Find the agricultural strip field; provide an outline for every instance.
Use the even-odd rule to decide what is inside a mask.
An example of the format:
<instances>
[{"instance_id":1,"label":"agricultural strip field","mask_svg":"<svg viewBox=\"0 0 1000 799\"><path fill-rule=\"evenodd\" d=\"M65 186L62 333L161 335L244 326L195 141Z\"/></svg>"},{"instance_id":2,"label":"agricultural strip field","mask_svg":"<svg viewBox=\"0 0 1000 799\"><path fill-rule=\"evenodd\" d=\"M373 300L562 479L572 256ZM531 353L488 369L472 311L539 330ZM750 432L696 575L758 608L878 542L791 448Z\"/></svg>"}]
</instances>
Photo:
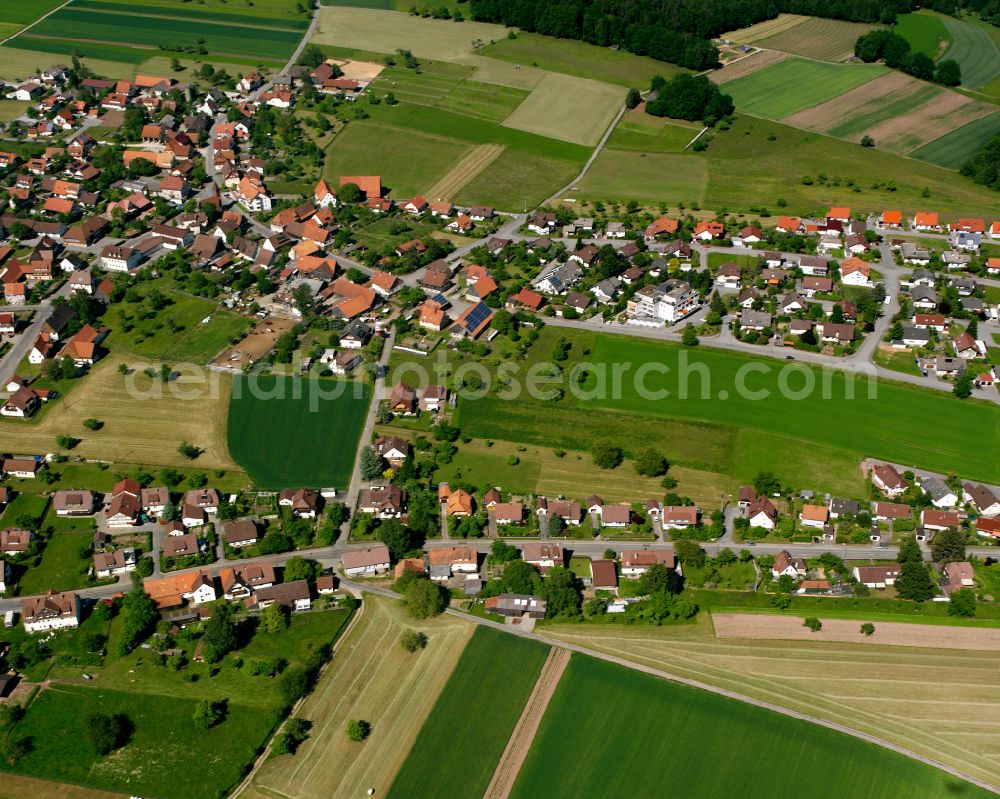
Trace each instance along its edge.
<instances>
[{"instance_id":1,"label":"agricultural strip field","mask_svg":"<svg viewBox=\"0 0 1000 799\"><path fill-rule=\"evenodd\" d=\"M613 83L628 87L647 88L654 74L668 78L688 71L680 67L650 58L570 39L559 39L532 33L519 31L515 40L505 37L478 51L483 56L520 65L528 65L552 72Z\"/></svg>"},{"instance_id":2,"label":"agricultural strip field","mask_svg":"<svg viewBox=\"0 0 1000 799\"><path fill-rule=\"evenodd\" d=\"M299 714L315 723L309 738L294 755L269 758L240 796L244 799L268 799L277 795L294 796L300 799L325 799L332 796L362 796L369 787L376 787L376 795L384 795L456 666L476 625L448 615L421 622L408 616L400 603L366 593L360 618L344 641ZM361 745L350 742L344 733L348 719L361 718L372 723L372 735ZM415 653L407 653L397 641L406 629L416 629L428 634L428 647Z\"/></svg>"},{"instance_id":3,"label":"agricultural strip field","mask_svg":"<svg viewBox=\"0 0 1000 799\"><path fill-rule=\"evenodd\" d=\"M117 360L110 356L98 364L37 421L7 420L0 421L0 436L7 449L24 453L45 453L55 451L55 436L64 434L82 439L71 454L121 463L161 466L195 466L202 469L231 469L236 465L229 454L225 434L232 378L228 375L203 369L175 368L175 376L166 388L159 380L145 377L142 372L151 363L135 358L126 359L131 371L127 379L116 371ZM186 439L203 450L196 461L187 460L177 452L177 446ZM98 431L85 430L80 422L88 417L104 421L104 426Z\"/></svg>"},{"instance_id":4,"label":"agricultural strip field","mask_svg":"<svg viewBox=\"0 0 1000 799\"><path fill-rule=\"evenodd\" d=\"M912 153L914 157L943 167L955 169L959 168L1000 132L1000 111L969 123L925 145Z\"/></svg>"},{"instance_id":5,"label":"agricultural strip field","mask_svg":"<svg viewBox=\"0 0 1000 799\"><path fill-rule=\"evenodd\" d=\"M319 379L297 379L258 375L254 378L238 377L234 379L228 419L228 440L231 453L257 483L266 489L297 485L344 486L349 482L359 439L373 391L368 383Z\"/></svg>"},{"instance_id":6,"label":"agricultural strip field","mask_svg":"<svg viewBox=\"0 0 1000 799\"><path fill-rule=\"evenodd\" d=\"M826 61L838 62L845 61L853 55L854 45L858 37L878 27L874 25L811 17L782 14L777 18L725 36L733 41L749 43L761 48L785 52Z\"/></svg>"},{"instance_id":7,"label":"agricultural strip field","mask_svg":"<svg viewBox=\"0 0 1000 799\"><path fill-rule=\"evenodd\" d=\"M60 5L64 0L35 0L31 2L25 2L21 0L0 0L0 41L15 34L20 30Z\"/></svg>"},{"instance_id":8,"label":"agricultural strip field","mask_svg":"<svg viewBox=\"0 0 1000 799\"><path fill-rule=\"evenodd\" d=\"M478 145L463 158L445 175L425 193L432 201L447 199L454 196L471 180L482 172L503 153L504 146L495 145Z\"/></svg>"},{"instance_id":9,"label":"agricultural strip field","mask_svg":"<svg viewBox=\"0 0 1000 799\"><path fill-rule=\"evenodd\" d=\"M767 118L780 119L836 97L887 72L887 68L879 65L835 65L793 57L778 62L739 78L726 82L725 92L732 96L738 110Z\"/></svg>"},{"instance_id":10,"label":"agricultural strip field","mask_svg":"<svg viewBox=\"0 0 1000 799\"><path fill-rule=\"evenodd\" d=\"M308 24L306 17L294 20L268 20L265 25L248 17L217 12L201 12L196 9L174 9L136 4L125 5L78 0L35 25L30 31L14 40L13 46L41 50L51 44L60 47L84 43L83 52L89 44L94 57L128 61L124 52L117 59L107 45L119 45L121 49L145 57L162 45L173 48L202 46L210 53L242 55L251 50L257 58L281 59L288 56L299 42Z\"/></svg>"},{"instance_id":11,"label":"agricultural strip field","mask_svg":"<svg viewBox=\"0 0 1000 799\"><path fill-rule=\"evenodd\" d=\"M626 795L640 799L662 797L665 783L684 786L684 796L690 799L712 799L731 796L734 783L743 785L742 795L812 797L917 795L931 799L954 796L985 797L991 794L919 762L840 733L730 699L665 681L618 665L574 654L546 714L511 795L515 799L541 796L572 797L583 795L596 784L609 795ZM600 735L594 735L594 698L600 697ZM609 745L616 740L628 745Z\"/></svg>"},{"instance_id":12,"label":"agricultural strip field","mask_svg":"<svg viewBox=\"0 0 1000 799\"><path fill-rule=\"evenodd\" d=\"M867 83L833 99L785 118L784 123L859 142L863 135L873 136L877 146L907 153L972 121L995 112L996 107L915 79L895 71ZM844 108L852 109L851 117L844 119Z\"/></svg>"},{"instance_id":13,"label":"agricultural strip field","mask_svg":"<svg viewBox=\"0 0 1000 799\"><path fill-rule=\"evenodd\" d=\"M482 796L491 779L512 732L533 689L549 650L545 645L479 625L469 642L391 786L388 795L393 799L474 796Z\"/></svg>"},{"instance_id":14,"label":"agricultural strip field","mask_svg":"<svg viewBox=\"0 0 1000 799\"><path fill-rule=\"evenodd\" d=\"M952 40L951 35L943 22L943 17L928 11L923 11L899 15L894 31L909 43L912 51L922 53L935 60L948 46Z\"/></svg>"},{"instance_id":15,"label":"agricultural strip field","mask_svg":"<svg viewBox=\"0 0 1000 799\"><path fill-rule=\"evenodd\" d=\"M980 88L1000 76L1000 47L997 43L983 27L949 17L940 18L951 37L951 44L943 54L942 58L953 59L959 63L962 73L962 85L972 89Z\"/></svg>"},{"instance_id":16,"label":"agricultural strip field","mask_svg":"<svg viewBox=\"0 0 1000 799\"><path fill-rule=\"evenodd\" d=\"M994 653L873 646L844 643L716 639L709 617L701 615L697 624L663 628L611 626L546 625L537 629L543 634L775 704L824 719L842 723L937 760L992 783L1000 782L1000 760L996 755L1000 737L1000 668ZM847 791L843 795L902 795L906 793ZM981 745L969 746L969 738L975 738ZM922 788L913 795L929 795Z\"/></svg>"},{"instance_id":17,"label":"agricultural strip field","mask_svg":"<svg viewBox=\"0 0 1000 799\"><path fill-rule=\"evenodd\" d=\"M621 88L597 81L552 73L545 76L541 82L501 124L505 126L560 140L592 146L597 143L624 102L624 93Z\"/></svg>"},{"instance_id":18,"label":"agricultural strip field","mask_svg":"<svg viewBox=\"0 0 1000 799\"><path fill-rule=\"evenodd\" d=\"M384 185L388 186L396 199L410 198L419 193L425 193L453 170L456 165L472 152L472 146L457 139L374 124L367 120L353 122L335 138L326 151L327 157L324 163L324 175L327 180L336 180L342 174L380 174Z\"/></svg>"},{"instance_id":19,"label":"agricultural strip field","mask_svg":"<svg viewBox=\"0 0 1000 799\"><path fill-rule=\"evenodd\" d=\"M774 432L905 464L914 464L939 472L976 470L976 478L994 482L1000 481L1000 428L996 406L986 403L957 403L948 395L927 392L881 381L874 385L878 397L870 399L868 382L839 372L828 376L802 364L784 365L792 392L813 385L800 401L782 395L779 362L706 349L683 358L705 366L693 367L681 363L681 348L655 342L604 335L598 338L589 359L610 377L613 363L657 363L669 366L669 375L694 375L690 385L678 377L646 376L644 392L670 391L653 401L642 397L635 383L627 376L619 386L596 383L594 378L584 387L607 392L607 397L581 401L581 406L694 419ZM761 376L745 384L748 390L760 389L757 400L750 399L746 389L741 391L739 373L755 362ZM914 418L938 420L917 440L911 434ZM830 377L829 398L822 398L822 380ZM983 451L983 457L970 463L968 452ZM838 418L836 426L825 423L829 418ZM689 390L691 400L678 396Z\"/></svg>"}]
</instances>

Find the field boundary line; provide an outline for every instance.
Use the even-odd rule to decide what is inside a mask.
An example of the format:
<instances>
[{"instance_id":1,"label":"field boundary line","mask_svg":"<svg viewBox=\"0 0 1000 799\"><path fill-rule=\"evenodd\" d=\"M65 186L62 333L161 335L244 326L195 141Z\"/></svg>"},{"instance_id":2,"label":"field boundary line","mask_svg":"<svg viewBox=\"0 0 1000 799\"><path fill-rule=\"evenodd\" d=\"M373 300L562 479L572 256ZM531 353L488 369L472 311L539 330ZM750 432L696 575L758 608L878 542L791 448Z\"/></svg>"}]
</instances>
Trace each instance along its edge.
<instances>
[{"instance_id":1,"label":"field boundary line","mask_svg":"<svg viewBox=\"0 0 1000 799\"><path fill-rule=\"evenodd\" d=\"M685 151L690 148L693 144L701 138L703 134L707 132L709 128L707 126L702 128L694 137L684 148Z\"/></svg>"},{"instance_id":2,"label":"field boundary line","mask_svg":"<svg viewBox=\"0 0 1000 799\"><path fill-rule=\"evenodd\" d=\"M522 713L512 732L492 779L484 795L484 799L507 799L530 749L545 712L569 662L571 653L565 649L553 645Z\"/></svg>"}]
</instances>

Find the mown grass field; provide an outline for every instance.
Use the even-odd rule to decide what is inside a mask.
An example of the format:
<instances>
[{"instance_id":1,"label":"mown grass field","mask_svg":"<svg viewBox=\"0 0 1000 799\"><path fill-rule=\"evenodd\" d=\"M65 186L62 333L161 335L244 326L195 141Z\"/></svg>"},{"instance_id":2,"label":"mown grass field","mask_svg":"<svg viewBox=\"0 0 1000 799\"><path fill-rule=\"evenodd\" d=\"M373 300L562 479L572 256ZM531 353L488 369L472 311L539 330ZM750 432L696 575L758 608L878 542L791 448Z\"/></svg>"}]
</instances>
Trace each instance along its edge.
<instances>
[{"instance_id":1,"label":"mown grass field","mask_svg":"<svg viewBox=\"0 0 1000 799\"><path fill-rule=\"evenodd\" d=\"M482 55L520 65L532 66L548 71L619 84L626 87L647 88L653 75L668 77L688 71L668 63L649 58L569 39L559 39L526 32L518 32L516 39L503 38L479 51Z\"/></svg>"},{"instance_id":2,"label":"mown grass field","mask_svg":"<svg viewBox=\"0 0 1000 799\"><path fill-rule=\"evenodd\" d=\"M625 92L619 87L598 81L553 73L549 73L501 124L505 126L564 141L591 146L598 142L624 103Z\"/></svg>"},{"instance_id":3,"label":"mown grass field","mask_svg":"<svg viewBox=\"0 0 1000 799\"><path fill-rule=\"evenodd\" d=\"M371 387L368 383L328 380L298 380L273 376L258 376L254 379L239 377L234 380L228 418L228 443L233 457L259 485L268 489L302 485L321 487L347 485L353 468L357 446L371 397ZM328 396L339 391L339 397Z\"/></svg>"},{"instance_id":4,"label":"mown grass field","mask_svg":"<svg viewBox=\"0 0 1000 799\"><path fill-rule=\"evenodd\" d=\"M899 15L894 31L908 41L912 51L923 53L935 60L945 50L952 40L951 34L943 22L943 18L929 11L917 11L919 12Z\"/></svg>"},{"instance_id":5,"label":"mown grass field","mask_svg":"<svg viewBox=\"0 0 1000 799\"><path fill-rule=\"evenodd\" d=\"M125 358L132 370L128 379L117 372L118 358L110 356L102 361L37 421L5 419L0 422L0 435L9 449L19 452L43 454L56 451L55 436L65 434L82 439L71 454L123 463L156 466L183 466L201 469L230 469L235 466L226 443L226 422L232 378L226 374L188 368L180 369L170 384L164 387L159 380L145 377L141 372L151 363L138 358ZM177 447L184 439L203 449L196 461L187 460L177 452ZM95 418L105 422L99 431L88 431L82 427L82 419Z\"/></svg>"},{"instance_id":6,"label":"mown grass field","mask_svg":"<svg viewBox=\"0 0 1000 799\"><path fill-rule=\"evenodd\" d=\"M479 625L470 640L387 794L393 799L469 796L481 796L487 787L549 652L545 645Z\"/></svg>"},{"instance_id":7,"label":"mown grass field","mask_svg":"<svg viewBox=\"0 0 1000 799\"><path fill-rule=\"evenodd\" d=\"M779 61L745 76L725 83L725 92L731 95L739 111L772 119L780 119L833 98L887 72L885 67L878 65L836 65L794 57Z\"/></svg>"},{"instance_id":8,"label":"mown grass field","mask_svg":"<svg viewBox=\"0 0 1000 799\"><path fill-rule=\"evenodd\" d=\"M704 203L710 167L709 159L687 154L604 148L579 184L580 190L585 196L605 200L625 201L632 199L651 205L663 202L674 204L683 203L688 206ZM739 202L734 195L733 201Z\"/></svg>"},{"instance_id":9,"label":"mown grass field","mask_svg":"<svg viewBox=\"0 0 1000 799\"><path fill-rule=\"evenodd\" d=\"M751 33L751 38L741 38L739 31L728 37L740 42L746 41L762 48L777 50L826 61L838 62L846 60L852 56L855 42L858 37L878 27L874 25L811 17L796 17L795 22L769 33L765 27L768 23L762 23L756 34ZM780 15L791 17L796 15Z\"/></svg>"},{"instance_id":10,"label":"mown grass field","mask_svg":"<svg viewBox=\"0 0 1000 799\"><path fill-rule=\"evenodd\" d=\"M700 131L702 127L681 122L676 123L665 118L654 117L643 112L627 112L617 126L608 141L608 147L621 150L633 150L645 152L682 152Z\"/></svg>"},{"instance_id":11,"label":"mown grass field","mask_svg":"<svg viewBox=\"0 0 1000 799\"><path fill-rule=\"evenodd\" d=\"M1000 133L1000 111L969 123L927 144L913 152L913 156L920 159L939 166L955 169L960 167L974 155L995 136Z\"/></svg>"},{"instance_id":12,"label":"mown grass field","mask_svg":"<svg viewBox=\"0 0 1000 799\"><path fill-rule=\"evenodd\" d=\"M334 139L327 151L327 157L324 163L324 175L327 180L337 180L342 174L379 174L395 199L408 199L417 194L424 194L473 148L460 140L437 135L404 130L397 128L359 121L352 123Z\"/></svg>"},{"instance_id":13,"label":"mown grass field","mask_svg":"<svg viewBox=\"0 0 1000 799\"><path fill-rule=\"evenodd\" d=\"M940 17L949 34L951 43L941 57L956 60L961 65L963 86L974 89L984 86L1000 76L1000 46L984 27L950 17Z\"/></svg>"},{"instance_id":14,"label":"mown grass field","mask_svg":"<svg viewBox=\"0 0 1000 799\"><path fill-rule=\"evenodd\" d=\"M370 787L375 787L377 795L384 795L460 658L475 627L450 615L422 622L411 619L399 603L370 594L365 596L362 614L299 714L315 723L310 737L294 756L275 757L266 761L246 790L239 794L244 799L263 799L279 794L308 799L326 799L331 796L361 796ZM429 642L425 650L409 654L397 642L405 629L418 629L428 634ZM372 735L361 745L350 742L344 733L348 719L363 718L372 724Z\"/></svg>"},{"instance_id":15,"label":"mown grass field","mask_svg":"<svg viewBox=\"0 0 1000 799\"><path fill-rule=\"evenodd\" d=\"M639 799L663 796L664 782L683 787L684 797L702 799L731 796L733 783L739 783L745 796L861 796L986 797L989 793L914 760L837 732L716 695L672 683L610 663L574 654L549 706L511 795L516 799L539 796L576 797L599 785L610 795L628 795ZM601 735L594 735L594 721L599 718ZM602 710L595 716L594 701L600 701ZM627 741L628 745L610 746L609 741Z\"/></svg>"},{"instance_id":16,"label":"mown grass field","mask_svg":"<svg viewBox=\"0 0 1000 799\"><path fill-rule=\"evenodd\" d=\"M1000 777L1000 766L987 742L998 741L1000 732L990 721L1000 710L997 661L993 653L952 650L947 651L838 643L716 639L710 618L702 614L697 624L666 628L611 626L547 625L539 629L546 635L694 679L852 727L900 745L996 784ZM985 746L968 747L969 733L974 731ZM958 706L971 708L972 718L946 710Z\"/></svg>"},{"instance_id":17,"label":"mown grass field","mask_svg":"<svg viewBox=\"0 0 1000 799\"><path fill-rule=\"evenodd\" d=\"M836 372L826 376L802 364L788 364L708 349L692 353L661 343L605 335L598 338L590 359L610 375L612 363L660 363L669 367L669 376L651 376L645 380L646 392L670 392L653 400L641 396L636 384L626 378L619 390L607 383L608 397L581 402L581 406L695 419L777 433L896 462L919 465L942 473L975 471L977 478L993 482L1000 478L1000 446L997 408L987 403L957 403L949 395L880 382L870 387L866 380ZM913 418L936 419L936 424L918 437L913 435ZM680 377L686 369L680 358L704 365L704 377L689 368L690 380ZM783 380L793 393L813 385L797 400L782 395ZM760 375L741 384L740 375L758 369ZM968 452L984 451L977 463L969 463ZM828 399L823 397L823 380L829 377ZM984 435L992 444L984 450ZM686 389L690 398L678 396ZM870 399L870 388L874 388L876 396Z\"/></svg>"}]
</instances>

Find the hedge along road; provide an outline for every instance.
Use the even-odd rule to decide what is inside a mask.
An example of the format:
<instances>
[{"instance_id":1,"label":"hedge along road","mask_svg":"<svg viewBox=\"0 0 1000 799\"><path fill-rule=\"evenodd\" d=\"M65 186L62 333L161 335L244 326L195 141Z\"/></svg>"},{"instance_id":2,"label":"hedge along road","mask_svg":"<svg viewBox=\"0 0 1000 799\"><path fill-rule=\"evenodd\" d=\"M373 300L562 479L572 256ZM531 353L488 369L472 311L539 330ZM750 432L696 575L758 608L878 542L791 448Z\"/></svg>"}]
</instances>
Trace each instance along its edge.
<instances>
[{"instance_id":1,"label":"hedge along road","mask_svg":"<svg viewBox=\"0 0 1000 799\"><path fill-rule=\"evenodd\" d=\"M859 739L933 767L996 795L1000 795L1000 788L965 774L959 770L869 734L858 731L841 724L811 716L706 683L633 662L621 657L604 653L559 640L550 639L539 634L448 608L446 613L511 634L532 639L547 645L559 647L676 683L765 709L781 715L805 721ZM397 599L403 598L391 590L353 582L342 578L341 584L355 592L368 592Z\"/></svg>"}]
</instances>

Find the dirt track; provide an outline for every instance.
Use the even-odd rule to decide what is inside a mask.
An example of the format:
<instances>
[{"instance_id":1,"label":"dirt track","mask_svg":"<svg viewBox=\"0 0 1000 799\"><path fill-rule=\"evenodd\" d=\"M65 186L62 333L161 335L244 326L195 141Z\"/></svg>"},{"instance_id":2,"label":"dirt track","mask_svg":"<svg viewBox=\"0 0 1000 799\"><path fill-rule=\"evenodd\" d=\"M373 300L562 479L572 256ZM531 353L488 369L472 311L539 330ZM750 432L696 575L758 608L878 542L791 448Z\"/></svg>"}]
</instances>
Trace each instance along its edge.
<instances>
[{"instance_id":1,"label":"dirt track","mask_svg":"<svg viewBox=\"0 0 1000 799\"><path fill-rule=\"evenodd\" d=\"M814 633L804 626L802 617L771 614L712 614L717 638L732 638L832 641L865 644L947 649L960 649L984 651L1000 651L1000 628L981 628L913 623L873 622L876 631L870 638L861 634L860 627L865 620L822 619L822 630Z\"/></svg>"},{"instance_id":2,"label":"dirt track","mask_svg":"<svg viewBox=\"0 0 1000 799\"><path fill-rule=\"evenodd\" d=\"M451 198L456 194L471 180L487 168L505 149L504 145L486 144L475 148L459 162L433 186L426 191L426 196L431 202Z\"/></svg>"},{"instance_id":3,"label":"dirt track","mask_svg":"<svg viewBox=\"0 0 1000 799\"><path fill-rule=\"evenodd\" d=\"M550 652L522 714L514 729L491 781L484 795L484 799L504 799L508 797L532 743L540 722L570 658L570 651L559 647L553 647Z\"/></svg>"}]
</instances>

